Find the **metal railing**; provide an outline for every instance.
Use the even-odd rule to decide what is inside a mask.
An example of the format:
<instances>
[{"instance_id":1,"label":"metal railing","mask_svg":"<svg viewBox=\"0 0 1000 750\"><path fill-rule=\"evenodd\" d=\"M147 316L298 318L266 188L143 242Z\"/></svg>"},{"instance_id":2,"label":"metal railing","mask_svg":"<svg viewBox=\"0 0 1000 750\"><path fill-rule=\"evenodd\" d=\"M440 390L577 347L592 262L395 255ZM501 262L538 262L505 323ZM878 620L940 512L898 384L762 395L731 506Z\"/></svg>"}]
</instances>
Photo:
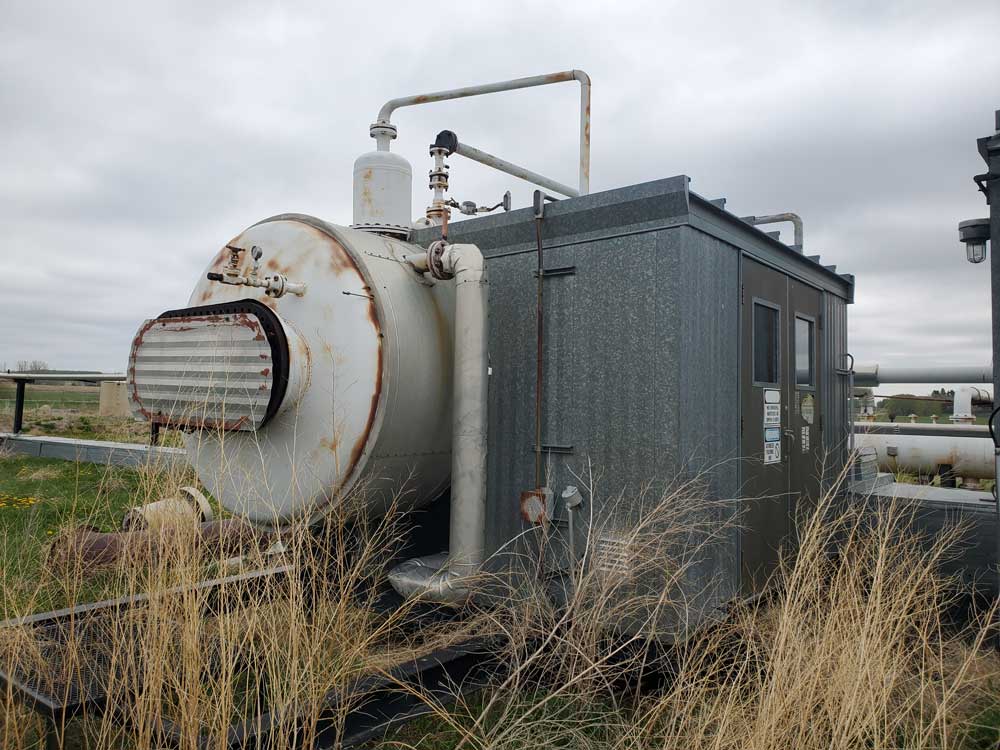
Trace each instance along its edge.
<instances>
[{"instance_id":1,"label":"metal railing","mask_svg":"<svg viewBox=\"0 0 1000 750\"><path fill-rule=\"evenodd\" d=\"M19 373L0 372L0 380L10 380L15 382L15 402L13 419L12 434L19 434L22 430L26 388L27 384L41 381L58 382L76 382L97 383L107 381L121 382L126 380L126 375L122 373L55 372L43 373L17 372Z\"/></svg>"}]
</instances>

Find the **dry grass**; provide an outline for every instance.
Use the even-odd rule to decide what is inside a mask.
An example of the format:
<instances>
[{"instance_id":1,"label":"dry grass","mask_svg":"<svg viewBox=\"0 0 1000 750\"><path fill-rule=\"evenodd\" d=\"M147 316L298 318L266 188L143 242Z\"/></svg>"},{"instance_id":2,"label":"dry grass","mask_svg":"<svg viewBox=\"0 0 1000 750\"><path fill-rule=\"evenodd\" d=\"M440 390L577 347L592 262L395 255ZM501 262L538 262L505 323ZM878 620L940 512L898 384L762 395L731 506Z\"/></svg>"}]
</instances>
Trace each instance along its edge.
<instances>
[{"instance_id":1,"label":"dry grass","mask_svg":"<svg viewBox=\"0 0 1000 750\"><path fill-rule=\"evenodd\" d=\"M688 567L697 564L697 553L679 557L668 535L637 546L631 574L611 581L594 567L582 571L566 610L546 607L540 589L522 595L515 607L490 613L495 627L509 635L511 672L499 686L453 708L431 706L435 719L396 738L399 746L490 748L650 748L707 749L996 747L1000 739L996 726L977 726L984 712L996 706L1000 662L993 648L993 611L958 629L947 621L955 590L935 572L937 563L950 552L954 537L918 541L911 528L911 509L897 503L878 510L836 506L832 494L799 521L798 557L787 559L775 576L772 596L735 608L725 622L699 630L673 649L652 649L647 639L666 615L682 610L687 601L672 601L664 592L682 590ZM636 521L637 536L666 527L687 540L691 518L678 518L678 501L690 488L673 489ZM643 594L635 579L651 579L668 584ZM609 624L637 622L639 627L609 636ZM710 550L712 534L701 534L701 549ZM589 536L588 555L602 530Z\"/></svg>"},{"instance_id":2,"label":"dry grass","mask_svg":"<svg viewBox=\"0 0 1000 750\"><path fill-rule=\"evenodd\" d=\"M179 731L182 747L221 747L229 724L272 710L271 748L309 747L327 695L414 655L474 633L496 636L503 645L505 673L471 697L459 694L451 707L425 696L430 717L389 740L400 746L454 748L792 748L968 747L974 718L994 699L988 692L1000 666L988 642L992 613L958 631L944 617L953 593L934 565L950 551L951 537L918 544L908 529L909 510L895 505L874 513L835 505L832 494L799 521L798 554L776 573L773 596L716 616L711 627L691 629L686 615L725 596L716 576L704 576L733 529L730 503L706 502L701 484L692 482L609 505L621 511L583 518L572 556L556 537L521 541L543 544L545 560L565 562L567 580L544 576L531 557L517 557L520 576L490 578L461 626L436 625L415 633L405 625L414 613L409 605L385 615L374 604L390 563L406 532L407 518L393 509L377 520L355 513L363 493L318 528L293 527L282 534L283 553L247 552L245 570L288 564L295 574L259 589L234 583L228 610L215 612L194 584L229 568L225 553L206 554L194 531L148 541L157 552L127 559L98 577L82 562L48 571L44 578L69 604L112 594L153 592L146 606L112 613L97 625L98 649L78 640L62 650L62 662L53 661L53 643L22 626L0 630L0 669L48 673L47 689L59 689L101 659L102 689L123 712L118 715L86 714L60 730L68 748L159 748L165 719ZM33 748L41 736L41 723L9 694L0 696L0 744L4 748ZM142 475L135 504L168 495L192 476L149 468ZM626 565L612 571L600 547L610 535L627 551ZM5 595L4 619L29 613L37 598ZM654 634L687 639L671 648L652 648ZM565 591L565 606L550 603L553 588ZM357 703L341 703L335 724Z\"/></svg>"}]
</instances>

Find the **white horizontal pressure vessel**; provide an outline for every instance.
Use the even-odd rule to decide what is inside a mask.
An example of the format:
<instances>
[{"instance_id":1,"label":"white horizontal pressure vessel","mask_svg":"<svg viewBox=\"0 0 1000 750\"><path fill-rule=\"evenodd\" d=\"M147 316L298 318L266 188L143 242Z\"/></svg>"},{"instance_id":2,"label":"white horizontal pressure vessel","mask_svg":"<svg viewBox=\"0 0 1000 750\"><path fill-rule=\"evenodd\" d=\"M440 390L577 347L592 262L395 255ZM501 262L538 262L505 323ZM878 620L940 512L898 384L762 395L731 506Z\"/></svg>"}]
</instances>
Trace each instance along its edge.
<instances>
[{"instance_id":1,"label":"white horizontal pressure vessel","mask_svg":"<svg viewBox=\"0 0 1000 750\"><path fill-rule=\"evenodd\" d=\"M454 284L430 284L402 258L422 249L387 237L335 226L311 217L288 214L260 221L227 243L228 247L262 250L259 275L278 274L307 286L305 294L268 297L262 288L227 284L207 278L224 270L232 252L223 246L202 274L182 315L157 328L156 344L147 349L138 336L133 348L141 362L156 361L156 352L167 352L173 334L189 362L210 362L197 371L201 380L227 381L226 366L193 347L200 326L213 332L205 347L216 345L218 327L256 324L257 317L215 314L240 300L255 299L275 313L286 336L288 376L282 403L255 430L193 429L183 435L189 458L207 488L227 510L268 526L280 526L296 520L315 520L353 493L365 509L378 514L397 496L404 509L431 501L447 487L450 474ZM255 392L283 392L265 377L272 367L285 366L280 354L272 361L266 353L259 356L268 366L249 380ZM156 383L172 383L182 376L168 371L173 380L155 380L153 371L134 376L162 402ZM236 335L226 339L227 352L264 344L262 333L242 344ZM241 275L250 273L251 252L243 252ZM200 386L207 392L235 393L231 384L223 382L229 390ZM195 365L178 362L171 367L195 371ZM258 307L258 318L271 316Z\"/></svg>"},{"instance_id":2,"label":"white horizontal pressure vessel","mask_svg":"<svg viewBox=\"0 0 1000 750\"><path fill-rule=\"evenodd\" d=\"M856 434L856 447L870 447L876 450L879 468L884 471L931 475L935 474L941 466L950 466L953 474L964 478L993 479L995 473L993 444L991 440L975 436L970 430L970 437L959 437L952 435L929 435L880 433L870 432Z\"/></svg>"}]
</instances>

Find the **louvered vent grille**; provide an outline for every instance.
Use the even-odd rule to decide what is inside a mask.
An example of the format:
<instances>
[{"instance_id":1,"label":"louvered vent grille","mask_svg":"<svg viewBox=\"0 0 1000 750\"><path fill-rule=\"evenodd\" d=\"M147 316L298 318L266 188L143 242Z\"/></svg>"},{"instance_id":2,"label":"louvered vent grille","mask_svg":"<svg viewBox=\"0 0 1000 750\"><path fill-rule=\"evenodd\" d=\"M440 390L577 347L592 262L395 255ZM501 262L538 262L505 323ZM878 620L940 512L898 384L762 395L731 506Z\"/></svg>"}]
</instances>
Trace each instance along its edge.
<instances>
[{"instance_id":1,"label":"louvered vent grille","mask_svg":"<svg viewBox=\"0 0 1000 750\"><path fill-rule=\"evenodd\" d=\"M163 317L146 322L134 340L129 365L130 397L135 414L158 424L180 427L257 430L268 419L275 385L272 345L259 318L250 312L224 314Z\"/></svg>"},{"instance_id":2,"label":"louvered vent grille","mask_svg":"<svg viewBox=\"0 0 1000 750\"><path fill-rule=\"evenodd\" d=\"M627 577L631 572L632 565L631 554L631 546L627 538L615 533L605 532L598 535L595 540L594 555L594 564L599 571L605 574L620 577Z\"/></svg>"}]
</instances>

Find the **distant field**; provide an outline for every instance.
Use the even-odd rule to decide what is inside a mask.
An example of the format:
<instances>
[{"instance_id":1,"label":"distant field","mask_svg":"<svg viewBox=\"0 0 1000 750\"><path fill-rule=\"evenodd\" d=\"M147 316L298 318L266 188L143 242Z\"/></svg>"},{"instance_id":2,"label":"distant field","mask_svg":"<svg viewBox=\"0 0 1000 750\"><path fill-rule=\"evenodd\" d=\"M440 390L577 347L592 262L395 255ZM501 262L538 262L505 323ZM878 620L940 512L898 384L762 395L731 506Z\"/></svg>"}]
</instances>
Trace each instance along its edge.
<instances>
[{"instance_id":1,"label":"distant field","mask_svg":"<svg viewBox=\"0 0 1000 750\"><path fill-rule=\"evenodd\" d=\"M129 418L99 417L99 386L72 386L27 384L24 418L22 432L27 435L40 435L120 442L149 443L149 425ZM15 387L10 382L0 382L0 433L12 430L15 399ZM180 445L179 435L172 431L162 431L161 445Z\"/></svg>"},{"instance_id":2,"label":"distant field","mask_svg":"<svg viewBox=\"0 0 1000 750\"><path fill-rule=\"evenodd\" d=\"M87 413L97 413L99 405L99 386L80 386L30 384L26 385L25 409L36 409L47 406L53 409L72 409ZM9 417L13 412L15 401L15 385L8 381L2 381L0 385L0 413Z\"/></svg>"}]
</instances>

